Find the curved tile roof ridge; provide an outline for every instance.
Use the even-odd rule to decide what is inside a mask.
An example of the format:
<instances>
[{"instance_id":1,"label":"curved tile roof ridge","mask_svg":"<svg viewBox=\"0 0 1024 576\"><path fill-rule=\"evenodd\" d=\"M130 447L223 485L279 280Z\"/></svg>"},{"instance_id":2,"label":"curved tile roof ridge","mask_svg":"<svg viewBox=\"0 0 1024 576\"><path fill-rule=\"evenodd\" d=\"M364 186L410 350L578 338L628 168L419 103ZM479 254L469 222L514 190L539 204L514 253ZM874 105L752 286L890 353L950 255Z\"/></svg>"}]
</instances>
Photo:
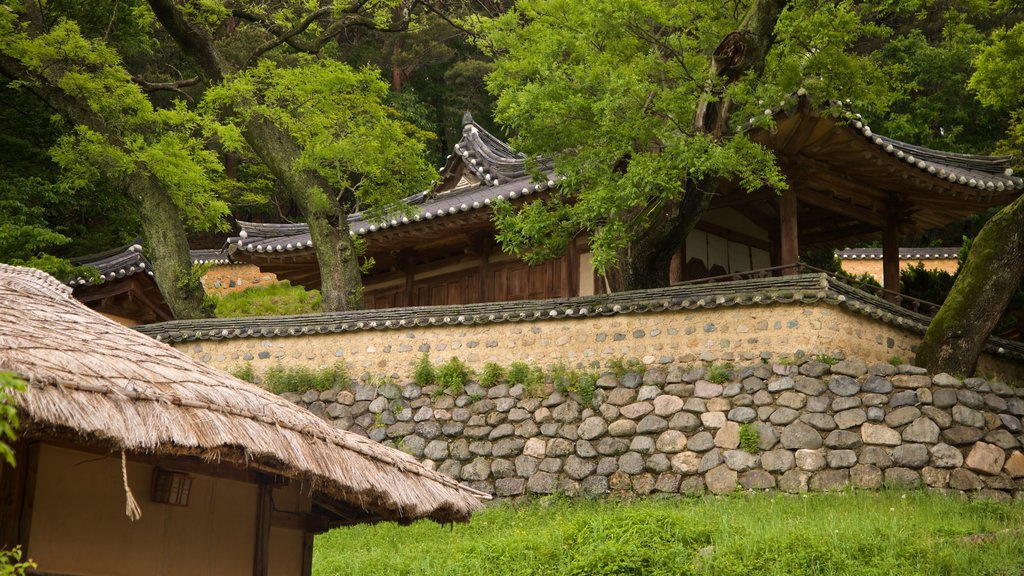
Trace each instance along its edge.
<instances>
[{"instance_id":1,"label":"curved tile roof ridge","mask_svg":"<svg viewBox=\"0 0 1024 576\"><path fill-rule=\"evenodd\" d=\"M118 279L142 273L153 276L152 265L144 255L140 238L133 243L98 253L74 258L70 260L73 265L80 266L88 266L96 269L99 275L99 281L82 277L78 277L67 280L66 284L74 288L98 285L111 280Z\"/></svg>"},{"instance_id":2,"label":"curved tile roof ridge","mask_svg":"<svg viewBox=\"0 0 1024 576\"><path fill-rule=\"evenodd\" d=\"M414 307L275 317L184 320L138 326L136 330L165 342L295 336L369 330L384 330L447 325L474 325L513 322L525 322L638 313L652 313L674 310L800 302L805 303L824 302L843 307L922 334L930 321L928 317L902 308L818 273L704 284L680 285L665 288L561 299L482 303L459 306ZM1024 361L1024 344L991 338L991 351Z\"/></svg>"}]
</instances>

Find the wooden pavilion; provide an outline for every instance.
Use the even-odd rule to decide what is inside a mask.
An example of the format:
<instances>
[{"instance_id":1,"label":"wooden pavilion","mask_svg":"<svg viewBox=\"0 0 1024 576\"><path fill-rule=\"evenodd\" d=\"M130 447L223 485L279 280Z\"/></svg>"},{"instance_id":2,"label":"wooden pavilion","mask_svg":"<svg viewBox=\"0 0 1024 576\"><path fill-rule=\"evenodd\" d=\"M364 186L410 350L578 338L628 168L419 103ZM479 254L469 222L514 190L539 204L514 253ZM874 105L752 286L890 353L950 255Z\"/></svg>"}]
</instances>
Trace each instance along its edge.
<instances>
[{"instance_id":1,"label":"wooden pavilion","mask_svg":"<svg viewBox=\"0 0 1024 576\"><path fill-rule=\"evenodd\" d=\"M919 147L874 134L856 114L836 117L812 107L807 97L798 97L778 111L768 111L776 121L773 130L751 129L747 136L773 150L791 185L782 195L767 189L749 194L727 181L674 260L670 276L674 282L767 269L795 271L801 249L834 248L865 240L882 239L886 271L897 270L900 235L934 228L992 207L1007 204L1024 191L1024 181L1010 170L1010 158L955 154ZM557 185L559 179L548 170L548 179L536 181L526 172L526 159L466 116L461 139L441 171L439 184L433 189L406 199L413 215L375 224L356 214L349 218L350 233L363 236L377 267L363 279L366 304L369 308L451 304L588 295L601 290L600 280L594 276L585 239L579 238L561 258L530 267L501 252L494 239L489 206L497 198L520 203ZM230 258L253 263L295 283L317 288L320 279L310 237L304 224L261 224L242 222L240 236L229 239ZM898 273L886 273L886 289L898 293Z\"/></svg>"},{"instance_id":2,"label":"wooden pavilion","mask_svg":"<svg viewBox=\"0 0 1024 576\"><path fill-rule=\"evenodd\" d=\"M296 575L311 574L312 535L337 526L388 520L405 523L425 517L440 522L466 521L487 496L423 466L409 455L337 428L287 400L196 361L166 345L105 318L69 297L71 289L39 271L0 264L0 344L0 369L28 382L28 390L13 397L21 422L15 443L16 467L0 464L0 547L19 545L45 575Z\"/></svg>"}]
</instances>

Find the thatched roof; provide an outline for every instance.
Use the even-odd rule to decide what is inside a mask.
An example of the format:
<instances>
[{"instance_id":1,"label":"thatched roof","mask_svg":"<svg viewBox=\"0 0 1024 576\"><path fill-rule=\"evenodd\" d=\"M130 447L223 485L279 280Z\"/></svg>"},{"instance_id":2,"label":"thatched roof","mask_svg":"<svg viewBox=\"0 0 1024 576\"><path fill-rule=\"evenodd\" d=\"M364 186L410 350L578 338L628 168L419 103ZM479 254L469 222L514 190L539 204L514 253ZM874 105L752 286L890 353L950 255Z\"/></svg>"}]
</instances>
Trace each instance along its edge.
<instances>
[{"instance_id":1,"label":"thatched roof","mask_svg":"<svg viewBox=\"0 0 1024 576\"><path fill-rule=\"evenodd\" d=\"M487 496L425 467L404 453L334 427L309 412L269 392L193 360L169 346L106 319L70 298L71 289L41 271L0 265L0 370L13 372L31 382L27 392L16 397L23 420L19 433L28 438L58 438L130 453L200 457L208 461L224 462L304 481L317 501L341 523L385 519L403 522L426 517L442 522L465 521Z\"/></svg>"}]
</instances>

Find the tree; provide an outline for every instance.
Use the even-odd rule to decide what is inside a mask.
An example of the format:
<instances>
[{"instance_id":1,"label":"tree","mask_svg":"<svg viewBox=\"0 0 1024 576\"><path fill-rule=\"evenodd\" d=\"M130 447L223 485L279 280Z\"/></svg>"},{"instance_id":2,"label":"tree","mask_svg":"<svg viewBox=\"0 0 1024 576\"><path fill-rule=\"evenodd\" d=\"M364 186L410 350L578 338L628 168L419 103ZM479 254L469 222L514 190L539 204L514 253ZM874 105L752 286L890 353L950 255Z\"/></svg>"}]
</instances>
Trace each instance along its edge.
<instances>
[{"instance_id":1,"label":"tree","mask_svg":"<svg viewBox=\"0 0 1024 576\"><path fill-rule=\"evenodd\" d=\"M118 191L139 210L149 257L153 261L155 278L170 308L178 318L188 318L209 315L199 280L190 274L191 266L185 234L185 222L199 229L218 225L227 213L227 204L220 197L224 182L218 157L204 145L202 119L180 104L157 109L124 67L122 57L103 40L86 38L78 24L63 17L50 22L37 3L29 1L21 5L9 0L0 5L0 74L30 91L65 120L67 127L50 153L62 170L60 185L70 190L101 189ZM49 237L50 244L61 243L57 237Z\"/></svg>"},{"instance_id":2,"label":"tree","mask_svg":"<svg viewBox=\"0 0 1024 576\"><path fill-rule=\"evenodd\" d=\"M987 222L973 242L967 258L945 302L931 323L916 355L916 362L934 372L944 372L964 376L973 375L979 357L989 336L1024 277L1024 195L1001 210ZM1024 96L1018 88L1024 84L1024 23L1019 23L1010 29L997 31L992 42L975 60L976 70L972 76L970 85L985 105L1012 111L1012 126L1002 145L1006 151L1024 152Z\"/></svg>"},{"instance_id":3,"label":"tree","mask_svg":"<svg viewBox=\"0 0 1024 576\"><path fill-rule=\"evenodd\" d=\"M588 235L596 269L605 275L614 291L667 285L669 261L713 197L720 178L733 179L748 191L766 187L782 190L786 185L771 153L742 136L743 124L752 117L757 125L768 127L772 116L763 112L802 88L821 103L842 97L883 109L892 95L881 67L849 49L864 38L884 34L884 28L861 21L850 2L758 0L737 3L634 0L610 3L597 0L521 0L511 12L481 24L485 39L480 42L497 60L487 85L497 96L497 119L514 130L513 144L527 154L554 158L554 170L565 179L550 197L515 210L506 204L496 208L496 223L503 248L533 262L559 255L577 233Z\"/></svg>"},{"instance_id":4,"label":"tree","mask_svg":"<svg viewBox=\"0 0 1024 576\"><path fill-rule=\"evenodd\" d=\"M148 0L154 15L186 57L196 64L205 86L225 85L215 98L216 107L234 122L246 144L280 182L308 222L321 274L322 307L328 311L362 308L359 250L349 233L346 217L358 209L367 208L371 216L382 214L408 192L426 184L428 167L423 161L420 133L385 109L379 92L365 77L336 95L324 89L351 81L351 76L339 63L328 66L311 59L294 59L296 53L317 55L348 27L388 27L396 2L374 3L371 11L363 1L324 6L296 1L234 8L228 3L183 4L170 0ZM326 108L336 113L359 108L368 114L363 118L347 117L330 127L333 118L317 116ZM301 81L305 79L329 79L327 86ZM344 145L328 144L329 138L345 138ZM362 101L352 97L362 88Z\"/></svg>"}]
</instances>

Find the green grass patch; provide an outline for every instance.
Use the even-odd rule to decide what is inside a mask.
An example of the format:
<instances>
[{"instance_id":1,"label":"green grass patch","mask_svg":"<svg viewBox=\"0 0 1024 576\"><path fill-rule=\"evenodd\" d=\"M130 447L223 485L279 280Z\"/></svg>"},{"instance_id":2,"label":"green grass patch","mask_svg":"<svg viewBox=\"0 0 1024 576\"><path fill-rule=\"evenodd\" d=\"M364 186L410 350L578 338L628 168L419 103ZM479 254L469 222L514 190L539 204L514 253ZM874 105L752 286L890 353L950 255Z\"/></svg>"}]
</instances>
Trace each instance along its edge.
<instances>
[{"instance_id":1,"label":"green grass patch","mask_svg":"<svg viewBox=\"0 0 1024 576\"><path fill-rule=\"evenodd\" d=\"M293 286L286 280L265 286L252 287L222 296L211 296L216 306L215 313L217 317L240 317L294 315L320 312L321 295L318 290L307 291L303 286Z\"/></svg>"},{"instance_id":2,"label":"green grass patch","mask_svg":"<svg viewBox=\"0 0 1024 576\"><path fill-rule=\"evenodd\" d=\"M523 505L498 504L476 515L469 525L442 526L423 521L404 528L391 523L337 529L316 538L313 574L320 576L349 575L530 575L553 574L588 575L965 575L1019 575L1024 567L1024 539L1016 531L1024 522L1024 504L969 503L961 499L922 492L852 493L823 495L739 494L723 498L648 500L628 503L550 498ZM987 533L995 536L969 543L964 536Z\"/></svg>"}]
</instances>

